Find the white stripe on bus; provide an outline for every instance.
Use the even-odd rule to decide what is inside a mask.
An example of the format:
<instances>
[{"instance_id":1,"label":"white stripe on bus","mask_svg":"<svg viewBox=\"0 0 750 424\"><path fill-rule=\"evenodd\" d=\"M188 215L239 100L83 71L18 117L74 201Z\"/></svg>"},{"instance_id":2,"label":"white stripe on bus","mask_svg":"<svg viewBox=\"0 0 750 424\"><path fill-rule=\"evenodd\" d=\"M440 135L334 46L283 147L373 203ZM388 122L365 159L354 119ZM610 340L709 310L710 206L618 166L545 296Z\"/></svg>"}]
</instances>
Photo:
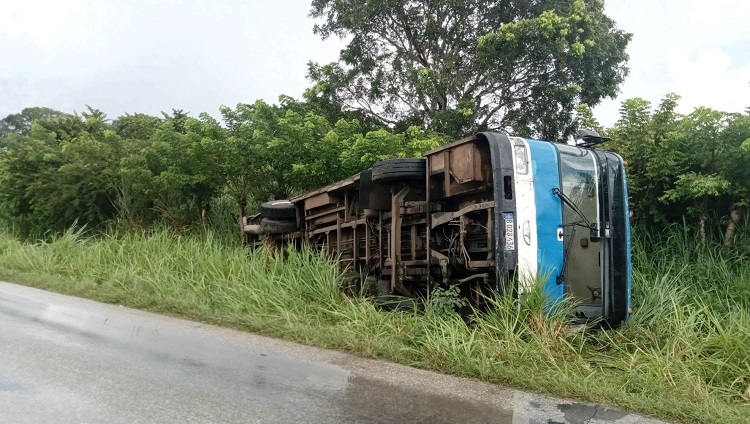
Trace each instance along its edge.
<instances>
[{"instance_id":1,"label":"white stripe on bus","mask_svg":"<svg viewBox=\"0 0 750 424\"><path fill-rule=\"evenodd\" d=\"M526 175L518 174L515 168L515 149L512 149L513 154L516 209L516 225L518 262L517 267L519 286L519 295L531 289L537 276L538 269L538 253L536 209L533 173L533 161L527 140L517 137L510 137L511 143L522 142L526 148L528 173Z\"/></svg>"}]
</instances>

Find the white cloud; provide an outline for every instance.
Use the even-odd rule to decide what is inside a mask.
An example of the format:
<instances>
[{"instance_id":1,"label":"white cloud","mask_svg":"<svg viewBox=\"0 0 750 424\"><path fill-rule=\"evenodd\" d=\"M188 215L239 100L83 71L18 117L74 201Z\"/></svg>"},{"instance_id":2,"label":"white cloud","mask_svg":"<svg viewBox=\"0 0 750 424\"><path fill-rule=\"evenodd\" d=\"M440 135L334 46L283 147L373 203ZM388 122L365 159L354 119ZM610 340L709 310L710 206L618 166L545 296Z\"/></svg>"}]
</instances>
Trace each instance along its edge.
<instances>
[{"instance_id":1,"label":"white cloud","mask_svg":"<svg viewBox=\"0 0 750 424\"><path fill-rule=\"evenodd\" d=\"M669 2L673 9L677 9L678 17L684 18L684 34L689 42L694 46L708 46L731 43L737 41L746 41L750 35L750 2L743 0L689 0L687 1L675 1Z\"/></svg>"},{"instance_id":2,"label":"white cloud","mask_svg":"<svg viewBox=\"0 0 750 424\"><path fill-rule=\"evenodd\" d=\"M11 37L29 36L35 43L43 47L50 47L60 40L61 36L70 35L72 29L77 28L75 20L77 16L81 11L83 4L81 0L65 0L53 1L45 0L4 0L0 10L0 31Z\"/></svg>"},{"instance_id":3,"label":"white cloud","mask_svg":"<svg viewBox=\"0 0 750 424\"><path fill-rule=\"evenodd\" d=\"M242 0L132 0L113 2L91 0L0 0L0 86L0 117L30 106L47 106L65 111L82 110L86 104L102 109L112 117L127 112L141 112L154 114L176 108L196 114L204 111L217 115L219 106L254 101L260 98L275 102L281 93L299 97L309 84L305 77L307 60L329 61L335 59L340 47L335 41L323 42L312 33L313 22L307 17L311 0L286 0L282 2L249 2Z\"/></svg>"},{"instance_id":4,"label":"white cloud","mask_svg":"<svg viewBox=\"0 0 750 424\"><path fill-rule=\"evenodd\" d=\"M743 0L608 0L606 4L607 14L616 21L621 29L635 34L628 50L631 57L629 62L630 74L621 88L621 92L617 99L604 101L595 111L602 124L611 125L617 120L619 106L622 100L633 97L642 97L657 104L668 92L675 92L681 96L679 112L689 112L697 106L705 106L730 112L740 112L750 105L750 2Z\"/></svg>"},{"instance_id":5,"label":"white cloud","mask_svg":"<svg viewBox=\"0 0 750 424\"><path fill-rule=\"evenodd\" d=\"M733 112L742 110L750 105L750 62L738 66L734 64L731 56L719 48L704 48L695 53L685 50L674 49L671 53L669 59L670 68L674 81L675 92L682 95L679 112L687 113L699 106L708 106L716 109Z\"/></svg>"},{"instance_id":6,"label":"white cloud","mask_svg":"<svg viewBox=\"0 0 750 424\"><path fill-rule=\"evenodd\" d=\"M126 112L156 113L175 107L195 113L207 111L215 114L221 104L232 105L261 98L274 102L280 93L299 96L309 83L305 78L307 60L325 62L335 59L342 44L333 38L324 42L312 33L313 22L308 17L310 0L288 0L273 2L234 0L124 0L116 2L96 0L0 0L0 101L0 117L29 106L46 106L68 111L90 104L114 116ZM658 103L668 91L682 95L681 112L701 105L729 111L740 111L750 104L750 0L606 0L607 12L622 29L635 34L629 49L631 71L617 100L608 100L594 110L602 123L609 126L617 120L619 103L626 98L639 96Z\"/></svg>"}]
</instances>

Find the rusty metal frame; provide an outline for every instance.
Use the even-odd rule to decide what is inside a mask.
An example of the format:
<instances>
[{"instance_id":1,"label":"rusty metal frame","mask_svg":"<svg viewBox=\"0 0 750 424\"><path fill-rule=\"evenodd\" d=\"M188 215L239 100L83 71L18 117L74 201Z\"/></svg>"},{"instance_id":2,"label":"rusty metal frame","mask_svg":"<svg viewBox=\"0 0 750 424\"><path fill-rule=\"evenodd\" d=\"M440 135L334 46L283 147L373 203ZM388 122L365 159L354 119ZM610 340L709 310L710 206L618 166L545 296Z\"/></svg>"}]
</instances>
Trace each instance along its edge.
<instances>
[{"instance_id":1,"label":"rusty metal frame","mask_svg":"<svg viewBox=\"0 0 750 424\"><path fill-rule=\"evenodd\" d=\"M417 284L430 296L435 284L447 284L451 273L458 273L454 281L460 284L479 284L493 274L496 260L493 248L488 248L486 258L482 250L472 249L471 244L478 242L493 246L494 209L496 205L492 190L486 175L486 168L492 168L484 147L465 146L480 139L471 137L425 154L427 172L423 180L378 183L383 202L375 209L363 210L360 195L360 176L355 176L292 199L297 208L300 231L292 234L267 236L277 241L288 240L301 243L320 239L325 249L339 258L343 271L363 273L385 282L391 293L412 294ZM439 250L446 246L433 247L432 243L445 243L446 239L438 234L446 230L455 236L459 256L450 257ZM487 211L486 217L479 222L484 229L469 224L469 213ZM243 229L251 229L261 219L256 215L241 220ZM472 149L469 158L454 158L454 149ZM443 160L443 169L432 172L432 162ZM455 173L453 166L461 167ZM389 186L391 195L386 194Z\"/></svg>"}]
</instances>

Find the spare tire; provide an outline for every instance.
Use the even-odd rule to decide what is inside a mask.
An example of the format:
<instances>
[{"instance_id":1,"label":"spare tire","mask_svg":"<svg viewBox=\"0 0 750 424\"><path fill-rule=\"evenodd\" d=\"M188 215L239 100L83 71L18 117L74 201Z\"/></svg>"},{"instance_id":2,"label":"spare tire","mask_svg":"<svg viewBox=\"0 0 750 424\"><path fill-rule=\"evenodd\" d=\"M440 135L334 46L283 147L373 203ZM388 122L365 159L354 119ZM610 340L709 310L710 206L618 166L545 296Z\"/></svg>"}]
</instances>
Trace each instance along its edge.
<instances>
[{"instance_id":1,"label":"spare tire","mask_svg":"<svg viewBox=\"0 0 750 424\"><path fill-rule=\"evenodd\" d=\"M262 203L260 209L262 216L271 218L284 219L296 219L296 207L290 200L275 200Z\"/></svg>"},{"instance_id":2,"label":"spare tire","mask_svg":"<svg viewBox=\"0 0 750 424\"><path fill-rule=\"evenodd\" d=\"M260 222L260 226L263 231L270 234L280 234L289 233L297 231L298 227L296 221L290 220L281 220L269 218L262 218Z\"/></svg>"},{"instance_id":3,"label":"spare tire","mask_svg":"<svg viewBox=\"0 0 750 424\"><path fill-rule=\"evenodd\" d=\"M423 158L406 158L402 159L392 159L378 162L373 165L372 170L372 181L390 181L404 179L422 179L426 178L426 160Z\"/></svg>"}]
</instances>

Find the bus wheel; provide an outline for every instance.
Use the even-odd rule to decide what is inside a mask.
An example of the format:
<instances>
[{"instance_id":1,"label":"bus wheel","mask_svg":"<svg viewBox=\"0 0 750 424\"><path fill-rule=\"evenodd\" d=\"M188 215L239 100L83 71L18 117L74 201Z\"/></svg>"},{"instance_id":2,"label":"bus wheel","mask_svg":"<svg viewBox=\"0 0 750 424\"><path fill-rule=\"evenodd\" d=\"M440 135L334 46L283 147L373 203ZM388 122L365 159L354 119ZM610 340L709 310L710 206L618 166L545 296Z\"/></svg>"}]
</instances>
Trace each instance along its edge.
<instances>
[{"instance_id":1,"label":"bus wheel","mask_svg":"<svg viewBox=\"0 0 750 424\"><path fill-rule=\"evenodd\" d=\"M404 179L424 179L426 174L426 160L422 158L410 158L406 159L392 159L378 162L373 165L372 170L372 181L388 181Z\"/></svg>"},{"instance_id":2,"label":"bus wheel","mask_svg":"<svg viewBox=\"0 0 750 424\"><path fill-rule=\"evenodd\" d=\"M296 221L290 220L283 220L268 218L262 218L260 222L261 229L267 233L272 234L281 234L293 232L297 230L297 225Z\"/></svg>"},{"instance_id":3,"label":"bus wheel","mask_svg":"<svg viewBox=\"0 0 750 424\"><path fill-rule=\"evenodd\" d=\"M262 216L270 218L283 219L296 219L296 208L293 203L288 200L275 200L262 203L260 209Z\"/></svg>"}]
</instances>

